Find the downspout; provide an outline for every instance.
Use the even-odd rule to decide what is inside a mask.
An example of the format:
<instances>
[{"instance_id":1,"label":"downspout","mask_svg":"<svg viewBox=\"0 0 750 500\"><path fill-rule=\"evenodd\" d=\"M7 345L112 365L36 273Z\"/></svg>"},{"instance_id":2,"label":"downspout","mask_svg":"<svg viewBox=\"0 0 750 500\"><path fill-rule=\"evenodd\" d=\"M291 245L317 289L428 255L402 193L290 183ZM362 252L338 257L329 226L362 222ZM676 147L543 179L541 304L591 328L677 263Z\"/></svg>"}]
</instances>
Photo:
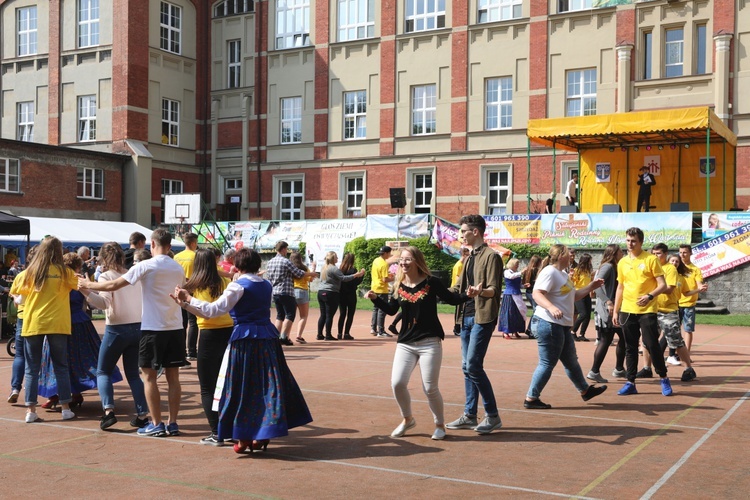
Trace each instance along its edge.
<instances>
[{"instance_id":1,"label":"downspout","mask_svg":"<svg viewBox=\"0 0 750 500\"><path fill-rule=\"evenodd\" d=\"M531 168L530 159L531 161L530 154L530 138L527 137L527 213L531 214Z\"/></svg>"},{"instance_id":2,"label":"downspout","mask_svg":"<svg viewBox=\"0 0 750 500\"><path fill-rule=\"evenodd\" d=\"M710 109L707 109L708 117L708 122L706 138L706 211L710 211L710 176L711 178L710 166Z\"/></svg>"},{"instance_id":3,"label":"downspout","mask_svg":"<svg viewBox=\"0 0 750 500\"><path fill-rule=\"evenodd\" d=\"M257 57L256 57L255 80L256 107L255 111L256 119L256 161L257 205L257 216L261 217L261 206L262 184L261 177L261 116L263 93L261 73L261 57L263 45L263 26L264 26L262 1L257 2L258 7L256 12L258 33L256 47Z\"/></svg>"},{"instance_id":4,"label":"downspout","mask_svg":"<svg viewBox=\"0 0 750 500\"><path fill-rule=\"evenodd\" d=\"M211 88L210 62L210 43L204 43L204 82L206 95L204 97L204 106L203 145L202 174L203 178L202 187L202 194L204 201L208 194L207 188L208 166L208 144L209 132L208 128L210 115L209 112ZM211 32L211 7L210 2L206 2L206 39L211 40L210 34ZM216 219L215 209L216 199L212 196L210 201L210 205L214 211L213 215Z\"/></svg>"}]
</instances>

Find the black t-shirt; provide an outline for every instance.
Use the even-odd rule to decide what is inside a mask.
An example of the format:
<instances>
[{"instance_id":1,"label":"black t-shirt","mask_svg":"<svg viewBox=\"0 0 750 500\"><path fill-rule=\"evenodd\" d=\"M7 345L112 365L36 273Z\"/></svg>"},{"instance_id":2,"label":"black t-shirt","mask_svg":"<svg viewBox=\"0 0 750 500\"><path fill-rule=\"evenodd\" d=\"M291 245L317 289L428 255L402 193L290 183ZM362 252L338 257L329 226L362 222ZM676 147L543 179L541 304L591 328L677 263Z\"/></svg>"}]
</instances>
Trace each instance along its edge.
<instances>
[{"instance_id":1,"label":"black t-shirt","mask_svg":"<svg viewBox=\"0 0 750 500\"><path fill-rule=\"evenodd\" d=\"M474 286L474 267L475 255L473 251L472 251L465 264L463 273L466 284L464 290L468 290L468 286ZM472 299L465 303L463 311L464 317L471 317L475 315L475 301Z\"/></svg>"},{"instance_id":2,"label":"black t-shirt","mask_svg":"<svg viewBox=\"0 0 750 500\"><path fill-rule=\"evenodd\" d=\"M125 266L128 270L129 269L133 266L135 249L133 248L129 248L124 251L125 257Z\"/></svg>"}]
</instances>

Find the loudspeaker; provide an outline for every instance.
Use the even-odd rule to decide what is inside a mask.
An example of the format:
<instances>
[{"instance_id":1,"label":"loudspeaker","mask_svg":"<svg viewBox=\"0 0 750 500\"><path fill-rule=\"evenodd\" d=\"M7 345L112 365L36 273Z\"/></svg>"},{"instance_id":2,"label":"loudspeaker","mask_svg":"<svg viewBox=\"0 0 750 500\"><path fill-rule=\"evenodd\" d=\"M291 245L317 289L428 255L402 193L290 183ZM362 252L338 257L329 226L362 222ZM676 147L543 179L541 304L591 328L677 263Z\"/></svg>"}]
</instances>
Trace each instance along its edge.
<instances>
[{"instance_id":1,"label":"loudspeaker","mask_svg":"<svg viewBox=\"0 0 750 500\"><path fill-rule=\"evenodd\" d=\"M405 188L390 188L390 198L391 208L401 209L405 207L406 203Z\"/></svg>"},{"instance_id":2,"label":"loudspeaker","mask_svg":"<svg viewBox=\"0 0 750 500\"><path fill-rule=\"evenodd\" d=\"M560 208L560 213L577 213L578 211L577 206L573 205L562 205Z\"/></svg>"},{"instance_id":3,"label":"loudspeaker","mask_svg":"<svg viewBox=\"0 0 750 500\"><path fill-rule=\"evenodd\" d=\"M602 212L605 213L621 213L622 209L620 205L618 204L604 204L602 207Z\"/></svg>"},{"instance_id":4,"label":"loudspeaker","mask_svg":"<svg viewBox=\"0 0 750 500\"><path fill-rule=\"evenodd\" d=\"M674 203L670 203L670 211L673 212L688 212L690 211L688 202L678 202Z\"/></svg>"}]
</instances>

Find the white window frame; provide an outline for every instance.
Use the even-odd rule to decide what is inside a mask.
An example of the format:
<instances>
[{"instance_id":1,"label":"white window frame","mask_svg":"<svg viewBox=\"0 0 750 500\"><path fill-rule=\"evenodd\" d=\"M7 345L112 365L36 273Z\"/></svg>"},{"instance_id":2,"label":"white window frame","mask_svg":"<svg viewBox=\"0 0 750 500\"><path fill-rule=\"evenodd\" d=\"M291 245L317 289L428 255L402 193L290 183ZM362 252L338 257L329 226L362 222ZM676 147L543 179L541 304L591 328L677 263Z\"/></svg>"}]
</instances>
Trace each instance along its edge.
<instances>
[{"instance_id":1,"label":"white window frame","mask_svg":"<svg viewBox=\"0 0 750 500\"><path fill-rule=\"evenodd\" d=\"M423 167L407 169L406 174L406 187L407 205L406 209L407 213L435 213L436 199L436 167ZM420 176L429 176L431 180L431 186L428 188L418 182ZM424 194L430 193L430 199L428 203L424 203Z\"/></svg>"},{"instance_id":2,"label":"white window frame","mask_svg":"<svg viewBox=\"0 0 750 500\"><path fill-rule=\"evenodd\" d=\"M437 100L437 88L436 84L430 84L428 85L417 85L412 87L411 98L411 135L415 136L426 135L431 135L437 133L436 122Z\"/></svg>"},{"instance_id":3,"label":"white window frame","mask_svg":"<svg viewBox=\"0 0 750 500\"><path fill-rule=\"evenodd\" d=\"M675 26L664 29L664 50L663 54L664 60L664 78L679 77L685 75L685 30L684 26ZM669 33L681 32L682 37L678 40L668 41ZM679 70L679 74L675 74L676 70Z\"/></svg>"},{"instance_id":4,"label":"white window frame","mask_svg":"<svg viewBox=\"0 0 750 500\"><path fill-rule=\"evenodd\" d=\"M558 13L571 12L584 10L588 10L593 8L593 0L558 0Z\"/></svg>"},{"instance_id":5,"label":"white window frame","mask_svg":"<svg viewBox=\"0 0 750 500\"><path fill-rule=\"evenodd\" d=\"M478 0L477 24L507 20L522 18L522 12L523 0Z\"/></svg>"},{"instance_id":6,"label":"white window frame","mask_svg":"<svg viewBox=\"0 0 750 500\"><path fill-rule=\"evenodd\" d=\"M99 46L99 17L100 13L99 6L99 0L78 0L78 48Z\"/></svg>"},{"instance_id":7,"label":"white window frame","mask_svg":"<svg viewBox=\"0 0 750 500\"><path fill-rule=\"evenodd\" d=\"M226 0L218 4L214 9L214 17L225 17L254 11L254 4L253 0Z\"/></svg>"},{"instance_id":8,"label":"white window frame","mask_svg":"<svg viewBox=\"0 0 750 500\"><path fill-rule=\"evenodd\" d=\"M364 172L345 172L341 179L343 190L343 218L360 218L365 216L366 193L366 181Z\"/></svg>"},{"instance_id":9,"label":"white window frame","mask_svg":"<svg viewBox=\"0 0 750 500\"><path fill-rule=\"evenodd\" d=\"M338 0L338 42L370 38L375 37L375 0Z\"/></svg>"},{"instance_id":10,"label":"white window frame","mask_svg":"<svg viewBox=\"0 0 750 500\"><path fill-rule=\"evenodd\" d=\"M566 72L566 97L565 116L584 116L596 114L597 98L597 72L596 68L587 68L583 69L571 70ZM575 113L571 113L570 104L578 102L578 111ZM586 106L593 103L593 113L591 107ZM593 85L593 93L591 88Z\"/></svg>"},{"instance_id":11,"label":"white window frame","mask_svg":"<svg viewBox=\"0 0 750 500\"><path fill-rule=\"evenodd\" d=\"M96 141L96 126L97 104L95 95L78 96L78 141L83 142Z\"/></svg>"},{"instance_id":12,"label":"white window frame","mask_svg":"<svg viewBox=\"0 0 750 500\"><path fill-rule=\"evenodd\" d=\"M419 32L445 28L445 8L446 0L406 0L405 23L405 33Z\"/></svg>"},{"instance_id":13,"label":"white window frame","mask_svg":"<svg viewBox=\"0 0 750 500\"><path fill-rule=\"evenodd\" d=\"M241 85L241 40L229 40L227 44L227 88L231 89L234 88L239 88Z\"/></svg>"},{"instance_id":14,"label":"white window frame","mask_svg":"<svg viewBox=\"0 0 750 500\"><path fill-rule=\"evenodd\" d=\"M237 190L241 190L242 188L242 179L240 178L229 178L225 179L225 191Z\"/></svg>"},{"instance_id":15,"label":"white window frame","mask_svg":"<svg viewBox=\"0 0 750 500\"><path fill-rule=\"evenodd\" d=\"M513 213L513 179L512 175L513 171L512 164L493 164L491 165L480 165L480 173L479 171L480 184L479 188L482 201L482 213L486 215L505 215ZM494 174L497 174L498 180L503 173L507 174L507 186L493 185L491 181ZM499 203L500 192L506 191L505 203ZM492 203L492 191L498 192L498 202Z\"/></svg>"},{"instance_id":16,"label":"white window frame","mask_svg":"<svg viewBox=\"0 0 750 500\"><path fill-rule=\"evenodd\" d=\"M305 190L305 178L304 174L286 174L284 175L278 175L273 177L273 194L274 218L278 220L303 220L305 217L305 200L304 196ZM283 193L283 187L285 183L291 183L292 187L300 188L290 193ZM285 199L291 199L291 205L288 209L283 207ZM300 198L300 207L294 208L294 199ZM296 219L293 215L297 215Z\"/></svg>"},{"instance_id":17,"label":"white window frame","mask_svg":"<svg viewBox=\"0 0 750 500\"><path fill-rule=\"evenodd\" d=\"M37 6L32 6L17 8L16 15L17 43L17 56L22 57L37 54L38 17L37 16Z\"/></svg>"},{"instance_id":18,"label":"white window frame","mask_svg":"<svg viewBox=\"0 0 750 500\"><path fill-rule=\"evenodd\" d=\"M21 167L21 163L19 159L9 158L0 158L0 192L9 192L16 193L20 192L20 187L21 177L20 173ZM15 189L13 189L14 180L15 178Z\"/></svg>"},{"instance_id":19,"label":"white window frame","mask_svg":"<svg viewBox=\"0 0 750 500\"><path fill-rule=\"evenodd\" d=\"M180 194L184 193L184 185L182 180L171 179L167 179L161 178L161 195L160 220L163 222L165 219L165 195L174 194Z\"/></svg>"},{"instance_id":20,"label":"white window frame","mask_svg":"<svg viewBox=\"0 0 750 500\"><path fill-rule=\"evenodd\" d=\"M302 142L302 96L281 98L280 105L280 144L297 144Z\"/></svg>"},{"instance_id":21,"label":"white window frame","mask_svg":"<svg viewBox=\"0 0 750 500\"><path fill-rule=\"evenodd\" d=\"M509 76L501 77L487 78L485 82L485 130L495 130L508 129L512 128L513 78Z\"/></svg>"},{"instance_id":22,"label":"white window frame","mask_svg":"<svg viewBox=\"0 0 750 500\"><path fill-rule=\"evenodd\" d=\"M310 19L311 15L310 4L310 0L276 0L276 14L275 49L287 49L307 46L311 45L310 36Z\"/></svg>"},{"instance_id":23,"label":"white window frame","mask_svg":"<svg viewBox=\"0 0 750 500\"><path fill-rule=\"evenodd\" d=\"M162 144L174 147L179 147L180 106L180 102L178 101L166 98L162 98Z\"/></svg>"},{"instance_id":24,"label":"white window frame","mask_svg":"<svg viewBox=\"0 0 750 500\"><path fill-rule=\"evenodd\" d=\"M169 2L161 1L160 8L160 46L161 50L180 55L181 51L182 12L182 8Z\"/></svg>"},{"instance_id":25,"label":"white window frame","mask_svg":"<svg viewBox=\"0 0 750 500\"><path fill-rule=\"evenodd\" d=\"M17 103L17 140L27 142L33 142L34 130L35 106L33 101L26 101Z\"/></svg>"},{"instance_id":26,"label":"white window frame","mask_svg":"<svg viewBox=\"0 0 750 500\"><path fill-rule=\"evenodd\" d=\"M104 199L104 170L99 168L83 167L79 167L77 176L78 188L78 198L95 199Z\"/></svg>"},{"instance_id":27,"label":"white window frame","mask_svg":"<svg viewBox=\"0 0 750 500\"><path fill-rule=\"evenodd\" d=\"M357 90L359 91L344 92L343 105L343 140L357 140L366 138L366 132L367 94L365 90Z\"/></svg>"}]
</instances>

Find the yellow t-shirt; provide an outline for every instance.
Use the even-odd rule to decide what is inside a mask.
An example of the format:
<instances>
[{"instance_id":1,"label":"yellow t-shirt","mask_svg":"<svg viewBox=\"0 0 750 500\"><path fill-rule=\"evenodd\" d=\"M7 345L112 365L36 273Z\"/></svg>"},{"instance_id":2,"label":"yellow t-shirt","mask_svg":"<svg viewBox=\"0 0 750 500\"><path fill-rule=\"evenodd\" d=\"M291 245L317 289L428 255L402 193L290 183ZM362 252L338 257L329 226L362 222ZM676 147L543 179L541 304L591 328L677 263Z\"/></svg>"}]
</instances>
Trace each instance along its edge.
<instances>
[{"instance_id":1,"label":"yellow t-shirt","mask_svg":"<svg viewBox=\"0 0 750 500\"><path fill-rule=\"evenodd\" d=\"M458 280L464 267L464 263L459 259L453 267L451 275L451 287L454 287L458 285Z\"/></svg>"},{"instance_id":2,"label":"yellow t-shirt","mask_svg":"<svg viewBox=\"0 0 750 500\"><path fill-rule=\"evenodd\" d=\"M577 274L574 270L571 274L571 279L576 289L581 289L585 287L591 283L592 279L592 274L584 272L578 273Z\"/></svg>"},{"instance_id":3,"label":"yellow t-shirt","mask_svg":"<svg viewBox=\"0 0 750 500\"><path fill-rule=\"evenodd\" d=\"M299 289L305 290L309 290L309 284L312 279L312 277L302 276L304 277L298 278L294 278L293 281L294 288Z\"/></svg>"},{"instance_id":4,"label":"yellow t-shirt","mask_svg":"<svg viewBox=\"0 0 750 500\"><path fill-rule=\"evenodd\" d=\"M12 283L9 291L10 295L22 295L18 292L22 279L26 272L27 271L23 270L15 277ZM23 319L23 312L25 304L23 303L21 304L17 304L17 315L18 319Z\"/></svg>"},{"instance_id":5,"label":"yellow t-shirt","mask_svg":"<svg viewBox=\"0 0 750 500\"><path fill-rule=\"evenodd\" d=\"M178 253L174 256L174 260L181 265L185 273L187 279L191 278L193 273L195 256L195 251L189 249L185 249L184 251Z\"/></svg>"},{"instance_id":6,"label":"yellow t-shirt","mask_svg":"<svg viewBox=\"0 0 750 500\"><path fill-rule=\"evenodd\" d=\"M618 282L624 285L621 308L621 312L637 314L657 313L657 300L652 300L647 305L642 307L637 304L638 297L651 293L657 286L656 278L664 274L657 258L648 252L642 251L638 257L625 256L619 262L617 267L618 273Z\"/></svg>"},{"instance_id":7,"label":"yellow t-shirt","mask_svg":"<svg viewBox=\"0 0 750 500\"><path fill-rule=\"evenodd\" d=\"M389 293L389 286L388 282L384 282L383 279L388 277L388 265L385 259L381 255L373 261L371 272L371 290L377 294L385 294Z\"/></svg>"},{"instance_id":8,"label":"yellow t-shirt","mask_svg":"<svg viewBox=\"0 0 750 500\"><path fill-rule=\"evenodd\" d=\"M689 274L685 276L686 287L683 291L689 291L697 288L699 282L702 283L703 281L702 273L700 268L691 263L691 264L685 266L689 269ZM697 302L700 294L695 294L690 296L682 296L679 301L679 307L693 307Z\"/></svg>"},{"instance_id":9,"label":"yellow t-shirt","mask_svg":"<svg viewBox=\"0 0 750 500\"><path fill-rule=\"evenodd\" d=\"M22 336L27 336L47 334L71 334L71 320L69 295L70 291L78 288L78 279L72 270L55 265L51 265L44 285L40 291L35 291L30 279L25 283L20 283L18 292L25 296L25 315Z\"/></svg>"},{"instance_id":10,"label":"yellow t-shirt","mask_svg":"<svg viewBox=\"0 0 750 500\"><path fill-rule=\"evenodd\" d=\"M661 294L657 297L657 306L659 312L676 312L678 309L678 303L682 295L682 291L684 290L685 280L683 276L679 275L675 266L671 264L667 263L662 268L667 286L674 286L673 290L670 294L665 293Z\"/></svg>"},{"instance_id":11,"label":"yellow t-shirt","mask_svg":"<svg viewBox=\"0 0 750 500\"><path fill-rule=\"evenodd\" d=\"M214 318L203 318L197 315L197 323L199 330L216 329L231 327L233 326L233 321L230 315L228 313ZM209 302L213 302L216 298L211 297L208 288L194 291L193 296L198 299ZM222 292L230 282L227 278L222 278L223 283Z\"/></svg>"}]
</instances>

